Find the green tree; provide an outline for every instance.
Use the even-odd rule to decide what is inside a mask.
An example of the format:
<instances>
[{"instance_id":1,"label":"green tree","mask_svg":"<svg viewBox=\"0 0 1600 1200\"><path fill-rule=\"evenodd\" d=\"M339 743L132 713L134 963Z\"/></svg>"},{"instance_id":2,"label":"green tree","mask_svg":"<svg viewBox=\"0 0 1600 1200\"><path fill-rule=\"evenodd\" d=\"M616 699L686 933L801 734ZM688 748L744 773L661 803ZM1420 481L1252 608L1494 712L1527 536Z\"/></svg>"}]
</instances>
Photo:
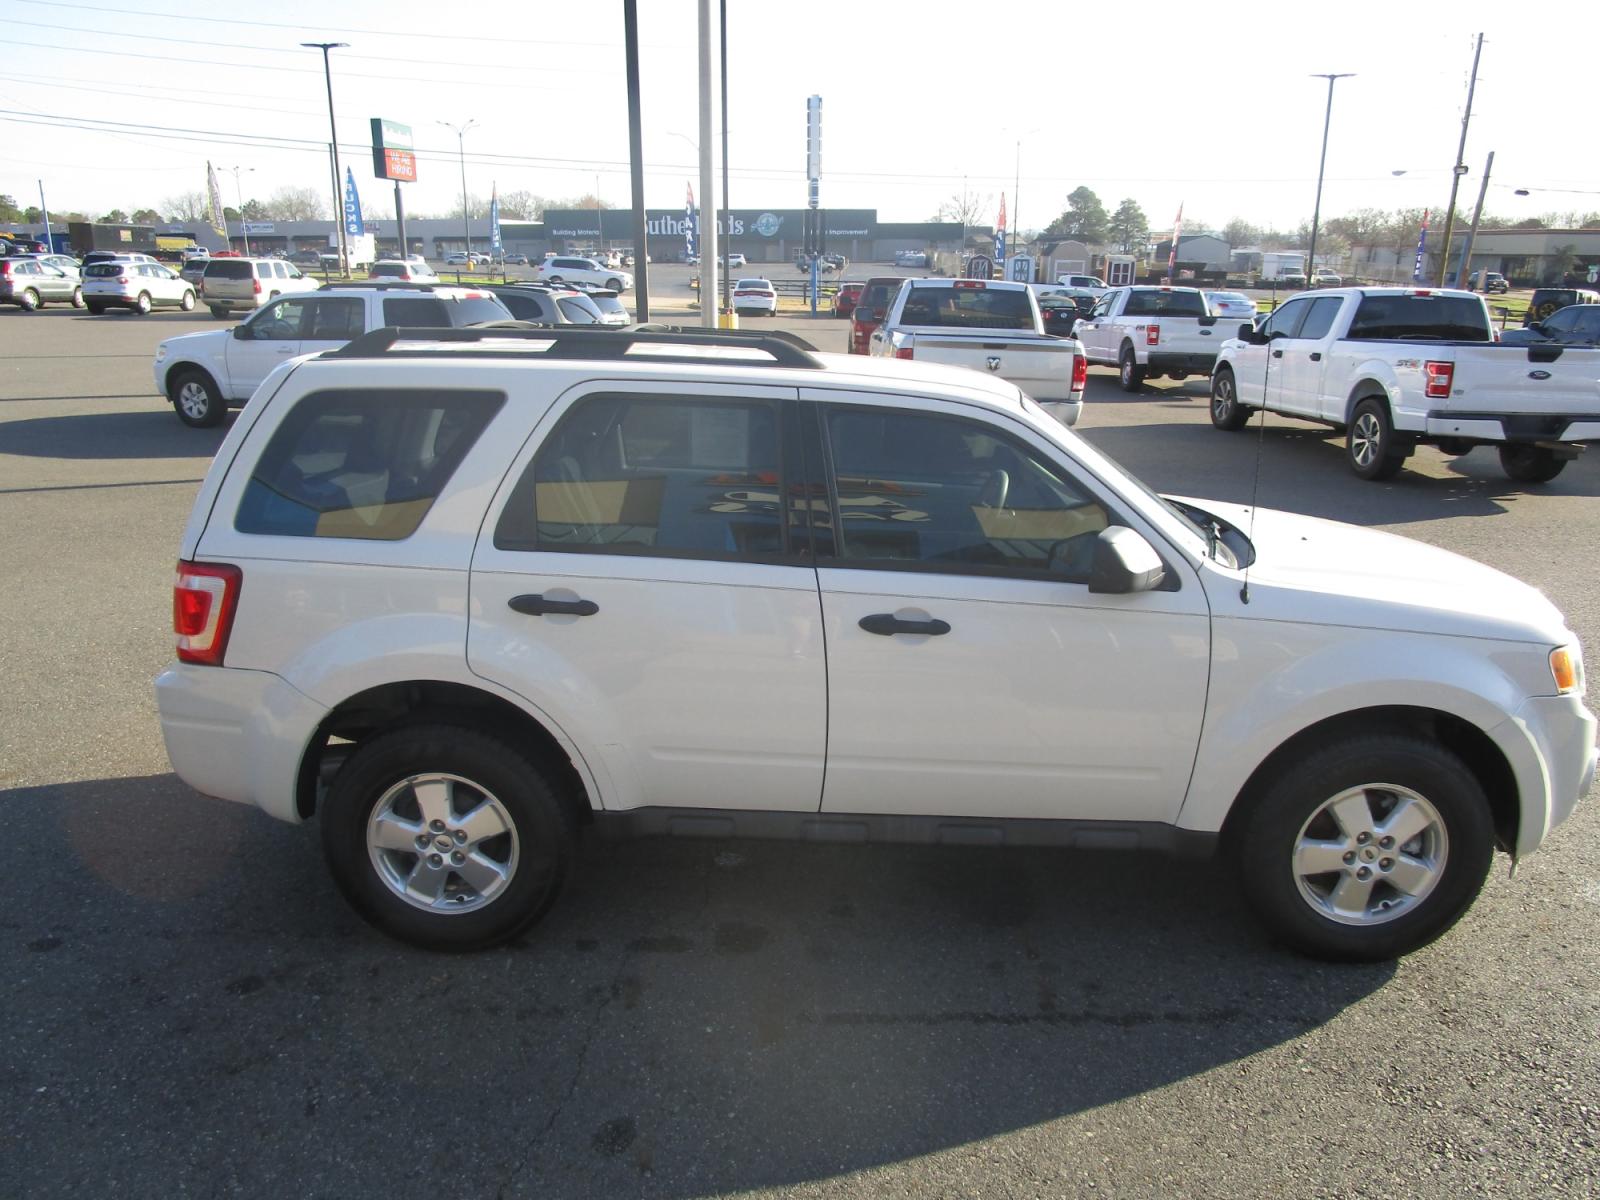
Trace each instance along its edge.
<instances>
[{"instance_id":1,"label":"green tree","mask_svg":"<svg viewBox=\"0 0 1600 1200\"><path fill-rule=\"evenodd\" d=\"M1263 240L1265 230L1241 218L1235 217L1224 226L1221 235L1232 249L1258 246Z\"/></svg>"},{"instance_id":2,"label":"green tree","mask_svg":"<svg viewBox=\"0 0 1600 1200\"><path fill-rule=\"evenodd\" d=\"M1086 186L1081 186L1068 195L1068 208L1051 222L1045 231L1045 236L1067 237L1093 244L1105 243L1110 219L1097 195Z\"/></svg>"},{"instance_id":3,"label":"green tree","mask_svg":"<svg viewBox=\"0 0 1600 1200\"><path fill-rule=\"evenodd\" d=\"M257 199L250 199L244 203L242 211L243 219L250 221L264 221L270 219L270 214L267 206Z\"/></svg>"},{"instance_id":4,"label":"green tree","mask_svg":"<svg viewBox=\"0 0 1600 1200\"><path fill-rule=\"evenodd\" d=\"M126 212L118 208L114 208L101 216L100 221L106 223L118 224L128 222L129 218Z\"/></svg>"},{"instance_id":5,"label":"green tree","mask_svg":"<svg viewBox=\"0 0 1600 1200\"><path fill-rule=\"evenodd\" d=\"M0 194L0 222L15 223L23 221L23 213L13 196L6 194Z\"/></svg>"},{"instance_id":6,"label":"green tree","mask_svg":"<svg viewBox=\"0 0 1600 1200\"><path fill-rule=\"evenodd\" d=\"M24 210L23 221L30 224L43 221L43 211L39 208L35 206L29 206Z\"/></svg>"},{"instance_id":7,"label":"green tree","mask_svg":"<svg viewBox=\"0 0 1600 1200\"><path fill-rule=\"evenodd\" d=\"M1140 206L1131 198L1124 198L1109 220L1108 229L1109 237L1123 253L1133 252L1148 240L1149 230L1148 221Z\"/></svg>"},{"instance_id":8,"label":"green tree","mask_svg":"<svg viewBox=\"0 0 1600 1200\"><path fill-rule=\"evenodd\" d=\"M162 223L161 214L154 209L148 208L142 208L132 212L131 219L134 223L152 225Z\"/></svg>"},{"instance_id":9,"label":"green tree","mask_svg":"<svg viewBox=\"0 0 1600 1200\"><path fill-rule=\"evenodd\" d=\"M240 221L241 217L240 211L229 205L224 205L223 212L224 220L230 222L236 222Z\"/></svg>"}]
</instances>

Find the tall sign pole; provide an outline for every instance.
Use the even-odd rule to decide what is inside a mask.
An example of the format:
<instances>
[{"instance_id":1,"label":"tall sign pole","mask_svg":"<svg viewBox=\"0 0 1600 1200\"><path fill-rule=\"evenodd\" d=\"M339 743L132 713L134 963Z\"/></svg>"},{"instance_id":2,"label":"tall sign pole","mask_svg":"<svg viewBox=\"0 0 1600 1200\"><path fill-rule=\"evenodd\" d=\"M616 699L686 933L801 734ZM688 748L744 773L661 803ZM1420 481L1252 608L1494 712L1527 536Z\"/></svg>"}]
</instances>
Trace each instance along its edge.
<instances>
[{"instance_id":1,"label":"tall sign pole","mask_svg":"<svg viewBox=\"0 0 1600 1200\"><path fill-rule=\"evenodd\" d=\"M714 220L699 223L700 281L699 295L702 327L715 330L717 323L717 268L718 244L713 167L713 61L711 0L698 0L699 95L699 136L698 143L701 211L710 206Z\"/></svg>"},{"instance_id":2,"label":"tall sign pole","mask_svg":"<svg viewBox=\"0 0 1600 1200\"><path fill-rule=\"evenodd\" d=\"M1308 283L1315 271L1315 253L1320 217L1320 204L1323 187L1327 146L1331 119L1331 109L1334 85L1338 78L1351 77L1351 73L1315 74L1314 76L1328 79L1328 94L1325 112L1325 122L1321 153L1315 203L1305 270Z\"/></svg>"},{"instance_id":3,"label":"tall sign pole","mask_svg":"<svg viewBox=\"0 0 1600 1200\"><path fill-rule=\"evenodd\" d=\"M399 246L398 251L400 259L405 260L409 257L409 247L406 235L405 214L400 182L414 182L417 178L413 134L410 126L373 116L370 120L373 150L373 167L375 178L393 180Z\"/></svg>"},{"instance_id":4,"label":"tall sign pole","mask_svg":"<svg viewBox=\"0 0 1600 1200\"><path fill-rule=\"evenodd\" d=\"M810 256L810 307L813 318L817 315L819 305L821 244L823 239L821 226L822 220L819 209L820 191L821 124L822 99L820 95L811 95L807 101L806 142L806 165L808 184L808 213L811 236L807 249Z\"/></svg>"},{"instance_id":5,"label":"tall sign pole","mask_svg":"<svg viewBox=\"0 0 1600 1200\"><path fill-rule=\"evenodd\" d=\"M1484 35L1480 33L1477 38L1465 110L1463 114L1461 136L1455 163L1452 169L1452 183L1441 245L1437 286L1444 287L1449 273L1449 252L1455 213L1455 205L1460 181L1469 169L1463 161Z\"/></svg>"},{"instance_id":6,"label":"tall sign pole","mask_svg":"<svg viewBox=\"0 0 1600 1200\"><path fill-rule=\"evenodd\" d=\"M635 318L640 323L649 322L649 261L647 220L645 207L640 97L637 0L624 0L624 18L627 98L629 127L630 173L635 275Z\"/></svg>"}]
</instances>

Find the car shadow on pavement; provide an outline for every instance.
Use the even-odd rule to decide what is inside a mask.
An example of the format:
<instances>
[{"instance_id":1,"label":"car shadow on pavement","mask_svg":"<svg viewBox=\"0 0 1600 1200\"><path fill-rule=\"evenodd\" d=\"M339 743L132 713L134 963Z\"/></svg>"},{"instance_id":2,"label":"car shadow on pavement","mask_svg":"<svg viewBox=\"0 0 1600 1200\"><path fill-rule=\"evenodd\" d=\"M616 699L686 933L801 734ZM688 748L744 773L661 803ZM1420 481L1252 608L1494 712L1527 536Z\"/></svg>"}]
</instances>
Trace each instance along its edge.
<instances>
[{"instance_id":1,"label":"car shadow on pavement","mask_svg":"<svg viewBox=\"0 0 1600 1200\"><path fill-rule=\"evenodd\" d=\"M135 412L101 412L24 419L0 423L0 454L62 459L109 460L195 458L211 459L231 426L231 419L207 430L183 426L169 405L151 396L152 410Z\"/></svg>"},{"instance_id":2,"label":"car shadow on pavement","mask_svg":"<svg viewBox=\"0 0 1600 1200\"><path fill-rule=\"evenodd\" d=\"M1249 504L1253 495L1261 506L1364 525L1400 525L1468 515L1502 514L1524 495L1600 496L1600 456L1586 452L1548 484L1519 484L1505 477L1493 447L1481 447L1454 459L1431 447L1419 447L1396 477L1376 484L1356 477L1347 464L1343 439L1324 428L1272 422L1263 430L1255 423L1236 433L1220 432L1207 423L1096 425L1077 432L1159 492Z\"/></svg>"},{"instance_id":3,"label":"car shadow on pavement","mask_svg":"<svg viewBox=\"0 0 1600 1200\"><path fill-rule=\"evenodd\" d=\"M1392 979L1392 966L1328 967L1271 947L1248 919L1224 865L1127 854L713 842L585 843L567 890L548 917L511 947L464 957L421 953L369 931L343 904L323 870L316 827L290 828L246 807L200 798L170 775L16 789L2 794L15 840L4 934L10 969L0 981L11 1055L3 1080L13 1137L31 1150L13 1169L18 1194L79 1192L92 1179L126 1192L251 1190L268 1178L280 1194L356 1195L384 1178L386 1195L424 1194L446 1175L457 1195L687 1197L817 1181L960 1147L1124 1099L1240 1061L1315 1030Z\"/></svg>"}]
</instances>

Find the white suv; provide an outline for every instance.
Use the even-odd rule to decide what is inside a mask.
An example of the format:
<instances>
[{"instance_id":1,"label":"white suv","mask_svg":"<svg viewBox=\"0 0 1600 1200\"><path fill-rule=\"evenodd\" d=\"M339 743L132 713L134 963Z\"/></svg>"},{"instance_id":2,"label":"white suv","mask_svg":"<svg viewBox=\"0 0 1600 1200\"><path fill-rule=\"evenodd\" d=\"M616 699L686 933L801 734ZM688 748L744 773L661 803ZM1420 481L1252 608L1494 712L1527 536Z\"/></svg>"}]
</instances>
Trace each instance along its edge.
<instances>
[{"instance_id":1,"label":"white suv","mask_svg":"<svg viewBox=\"0 0 1600 1200\"><path fill-rule=\"evenodd\" d=\"M538 279L555 284L560 282L593 284L619 293L633 288L634 280L631 274L618 268L607 267L592 259L566 256L555 256L546 259L534 269Z\"/></svg>"},{"instance_id":2,"label":"white suv","mask_svg":"<svg viewBox=\"0 0 1600 1200\"><path fill-rule=\"evenodd\" d=\"M1450 927L1476 896L1497 844L1519 856L1535 850L1593 782L1596 752L1578 644L1556 609L1533 588L1462 557L1391 535L1278 512L1158 498L1005 382L942 366L820 354L779 334L513 329L376 331L341 350L289 360L269 375L214 457L183 535L174 602L178 660L155 683L166 744L176 772L198 790L298 823L316 815L338 887L373 924L418 945L467 949L509 938L549 908L570 869L580 829L600 832L1226 851L1254 911L1287 944L1332 959L1378 959L1410 951Z\"/></svg>"}]
</instances>

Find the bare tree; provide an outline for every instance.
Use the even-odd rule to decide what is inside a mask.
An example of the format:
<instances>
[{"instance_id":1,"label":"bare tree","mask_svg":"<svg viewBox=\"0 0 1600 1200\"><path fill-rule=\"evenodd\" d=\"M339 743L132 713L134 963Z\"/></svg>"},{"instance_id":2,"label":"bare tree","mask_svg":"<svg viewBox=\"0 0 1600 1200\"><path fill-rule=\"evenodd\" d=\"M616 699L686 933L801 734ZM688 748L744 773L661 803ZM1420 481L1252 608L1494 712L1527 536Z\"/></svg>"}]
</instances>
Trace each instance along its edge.
<instances>
[{"instance_id":1,"label":"bare tree","mask_svg":"<svg viewBox=\"0 0 1600 1200\"><path fill-rule=\"evenodd\" d=\"M161 202L161 209L166 213L169 220L175 222L186 222L200 220L208 215L208 204L204 193L194 190L167 197Z\"/></svg>"},{"instance_id":2,"label":"bare tree","mask_svg":"<svg viewBox=\"0 0 1600 1200\"><path fill-rule=\"evenodd\" d=\"M515 190L500 196L500 211L503 218L527 220L539 220L548 204L543 198L526 190Z\"/></svg>"},{"instance_id":3,"label":"bare tree","mask_svg":"<svg viewBox=\"0 0 1600 1200\"><path fill-rule=\"evenodd\" d=\"M265 203L272 219L287 221L326 219L328 210L323 198L316 188L304 187L283 187L274 192Z\"/></svg>"},{"instance_id":4,"label":"bare tree","mask_svg":"<svg viewBox=\"0 0 1600 1200\"><path fill-rule=\"evenodd\" d=\"M963 192L955 195L940 204L932 220L942 222L959 223L967 227L986 223L985 218L994 205L994 196L990 193Z\"/></svg>"}]
</instances>

